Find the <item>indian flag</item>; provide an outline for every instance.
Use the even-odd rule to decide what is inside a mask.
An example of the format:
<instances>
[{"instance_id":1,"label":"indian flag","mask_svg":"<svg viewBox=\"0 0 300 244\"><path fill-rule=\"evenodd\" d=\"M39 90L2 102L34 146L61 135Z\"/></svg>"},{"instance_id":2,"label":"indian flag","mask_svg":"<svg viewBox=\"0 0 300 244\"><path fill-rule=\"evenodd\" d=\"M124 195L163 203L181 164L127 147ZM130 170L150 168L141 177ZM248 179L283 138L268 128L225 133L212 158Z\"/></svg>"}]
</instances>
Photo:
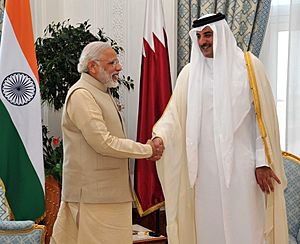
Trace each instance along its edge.
<instances>
[{"instance_id":1,"label":"indian flag","mask_svg":"<svg viewBox=\"0 0 300 244\"><path fill-rule=\"evenodd\" d=\"M5 184L7 197L9 203L16 220L39 220L44 214L45 209L44 198L44 184L45 178L44 174L42 138L41 109L38 75L31 19L30 5L29 0L6 0L6 6L4 14L0 51L0 176Z\"/></svg>"}]
</instances>

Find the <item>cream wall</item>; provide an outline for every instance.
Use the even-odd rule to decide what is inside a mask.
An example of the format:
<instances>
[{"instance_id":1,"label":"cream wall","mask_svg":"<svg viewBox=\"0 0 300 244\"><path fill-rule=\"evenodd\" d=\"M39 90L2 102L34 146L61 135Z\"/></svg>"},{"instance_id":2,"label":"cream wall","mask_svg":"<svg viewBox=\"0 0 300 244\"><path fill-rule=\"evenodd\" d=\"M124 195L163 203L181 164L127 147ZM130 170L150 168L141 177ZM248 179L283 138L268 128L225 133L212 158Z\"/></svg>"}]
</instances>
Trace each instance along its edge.
<instances>
[{"instance_id":1,"label":"cream wall","mask_svg":"<svg viewBox=\"0 0 300 244\"><path fill-rule=\"evenodd\" d=\"M31 0L32 15L33 21L33 28L36 38L43 35L43 31L48 24L52 22L63 21L69 18L72 25L89 19L92 26L91 28L92 32L96 32L98 28L103 28L106 34L117 41L125 50L125 54L120 57L121 62L123 65L124 74L131 76L135 84L135 89L129 93L127 90L121 91L121 100L125 107L123 112L129 138L136 140L136 129L138 108L139 90L139 82L142 47L142 39L144 26L145 6L146 0L45 0ZM168 41L172 81L176 78L176 28L176 17L177 1L171 0L162 0L165 14L166 31L168 36ZM54 136L60 136L60 114L52 112L45 108L43 114L44 123L49 125L50 130Z\"/></svg>"}]
</instances>

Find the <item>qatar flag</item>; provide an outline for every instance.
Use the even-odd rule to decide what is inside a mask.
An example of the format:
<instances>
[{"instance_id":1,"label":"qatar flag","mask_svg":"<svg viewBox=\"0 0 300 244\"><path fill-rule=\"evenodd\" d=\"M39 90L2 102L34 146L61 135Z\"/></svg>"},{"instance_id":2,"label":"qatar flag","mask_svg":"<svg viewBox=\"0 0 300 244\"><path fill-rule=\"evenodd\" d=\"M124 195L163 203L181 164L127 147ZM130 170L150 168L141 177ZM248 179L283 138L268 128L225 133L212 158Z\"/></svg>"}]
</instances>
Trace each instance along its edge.
<instances>
[{"instance_id":1,"label":"qatar flag","mask_svg":"<svg viewBox=\"0 0 300 244\"><path fill-rule=\"evenodd\" d=\"M168 102L172 92L168 52L167 42L167 38L164 25L164 18L162 4L161 0L146 0L145 22L143 42L143 52L141 69L138 125L137 138L138 141L144 143L152 137L152 127L162 114ZM155 162L150 161L144 160L136 160L135 167L135 176L134 180L135 198L136 205L140 216L144 216L160 208L164 203L164 199L162 189L157 175Z\"/></svg>"}]
</instances>

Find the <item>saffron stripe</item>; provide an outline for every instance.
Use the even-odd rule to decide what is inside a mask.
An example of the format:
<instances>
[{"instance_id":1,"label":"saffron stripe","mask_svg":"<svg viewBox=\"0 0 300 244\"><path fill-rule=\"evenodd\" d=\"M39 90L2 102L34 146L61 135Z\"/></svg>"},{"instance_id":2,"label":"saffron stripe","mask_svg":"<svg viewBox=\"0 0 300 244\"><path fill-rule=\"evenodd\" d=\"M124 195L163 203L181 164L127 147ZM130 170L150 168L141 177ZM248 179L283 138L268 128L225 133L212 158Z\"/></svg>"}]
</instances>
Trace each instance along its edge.
<instances>
[{"instance_id":1,"label":"saffron stripe","mask_svg":"<svg viewBox=\"0 0 300 244\"><path fill-rule=\"evenodd\" d=\"M7 1L5 10L9 18L15 34L24 55L36 78L37 82L39 81L38 76L37 63L34 44L33 33L31 21L32 18L31 15L29 0L11 0ZM21 13L27 13L25 14L19 14Z\"/></svg>"}]
</instances>

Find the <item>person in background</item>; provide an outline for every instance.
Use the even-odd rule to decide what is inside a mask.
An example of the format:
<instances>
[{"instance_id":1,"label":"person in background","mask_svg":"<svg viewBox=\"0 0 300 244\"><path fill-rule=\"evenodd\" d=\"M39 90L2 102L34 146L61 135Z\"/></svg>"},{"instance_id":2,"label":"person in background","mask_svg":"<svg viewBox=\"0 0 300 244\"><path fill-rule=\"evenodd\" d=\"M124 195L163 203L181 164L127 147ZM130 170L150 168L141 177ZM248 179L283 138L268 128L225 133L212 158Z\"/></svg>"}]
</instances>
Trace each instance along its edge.
<instances>
[{"instance_id":1,"label":"person in background","mask_svg":"<svg viewBox=\"0 0 300 244\"><path fill-rule=\"evenodd\" d=\"M62 200L50 243L55 244L91 244L95 243L102 244L117 244L122 243L127 244L132 243L132 197L128 166L128 158L147 158L151 160L159 159L163 151L163 145L155 146L150 139L145 145L126 138L124 124L115 102L110 93L109 88L118 86L118 75L122 68L116 53L108 43L98 41L87 44L83 50L79 60L78 71L81 75L80 79L72 86L68 92L63 110L62 119L63 146L64 150L62 193Z\"/></svg>"},{"instance_id":2,"label":"person in background","mask_svg":"<svg viewBox=\"0 0 300 244\"><path fill-rule=\"evenodd\" d=\"M165 197L165 204L167 219L168 241L172 244L242 244L288 244L287 223L285 209L284 190L286 183L281 154L278 125L274 99L261 62L249 52L244 54L239 48L223 14L219 13L205 16L193 22L193 27L189 34L192 40L191 61L183 69L179 75L173 95L163 115L153 128L154 145L164 144L165 150L161 160L157 162L157 169Z\"/></svg>"}]
</instances>

